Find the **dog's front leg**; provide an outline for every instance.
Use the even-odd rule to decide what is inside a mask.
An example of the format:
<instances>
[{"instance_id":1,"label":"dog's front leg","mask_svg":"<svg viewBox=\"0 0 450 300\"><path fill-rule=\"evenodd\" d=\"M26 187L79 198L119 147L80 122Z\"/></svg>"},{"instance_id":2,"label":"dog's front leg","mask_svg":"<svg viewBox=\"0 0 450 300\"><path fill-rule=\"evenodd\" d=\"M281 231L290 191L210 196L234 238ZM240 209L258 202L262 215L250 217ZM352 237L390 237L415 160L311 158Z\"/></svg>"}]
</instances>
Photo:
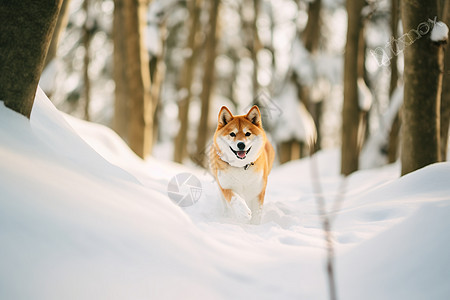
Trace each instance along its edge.
<instances>
[{"instance_id":1,"label":"dog's front leg","mask_svg":"<svg viewBox=\"0 0 450 300\"><path fill-rule=\"evenodd\" d=\"M221 188L222 193L226 201L228 206L232 211L237 220L241 221L242 222L248 222L252 217L252 212L247 205L244 199L230 189L225 189Z\"/></svg>"},{"instance_id":2,"label":"dog's front leg","mask_svg":"<svg viewBox=\"0 0 450 300\"><path fill-rule=\"evenodd\" d=\"M251 210L252 213L251 224L258 225L261 223L262 207L263 206L259 203L259 199L257 198L252 201Z\"/></svg>"},{"instance_id":3,"label":"dog's front leg","mask_svg":"<svg viewBox=\"0 0 450 300\"><path fill-rule=\"evenodd\" d=\"M251 224L259 225L261 222L262 211L265 195L265 186L263 189L257 197L253 198L249 204L252 214Z\"/></svg>"}]
</instances>

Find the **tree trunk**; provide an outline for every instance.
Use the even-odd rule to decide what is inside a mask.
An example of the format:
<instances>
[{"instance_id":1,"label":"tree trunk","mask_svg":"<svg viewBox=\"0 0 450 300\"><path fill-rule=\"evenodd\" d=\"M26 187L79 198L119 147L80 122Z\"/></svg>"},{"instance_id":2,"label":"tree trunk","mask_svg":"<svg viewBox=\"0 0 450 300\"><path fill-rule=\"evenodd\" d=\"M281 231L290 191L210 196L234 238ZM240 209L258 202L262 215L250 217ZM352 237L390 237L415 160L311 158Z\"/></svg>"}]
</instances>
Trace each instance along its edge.
<instances>
[{"instance_id":1,"label":"tree trunk","mask_svg":"<svg viewBox=\"0 0 450 300\"><path fill-rule=\"evenodd\" d=\"M62 0L48 0L42 1L23 0L19 1L1 1L0 6L0 92L0 99L3 100L6 106L29 118L30 116L39 79L44 66L45 58L56 23L57 17L61 6Z\"/></svg>"},{"instance_id":2,"label":"tree trunk","mask_svg":"<svg viewBox=\"0 0 450 300\"><path fill-rule=\"evenodd\" d=\"M89 0L84 0L83 4L83 8L85 12L86 16L86 20L83 27L83 42L85 50L83 70L84 86L84 116L85 120L90 121L89 106L90 108L90 89L91 91L90 84L89 72L90 54L90 46L92 35L93 24L90 23L89 13Z\"/></svg>"},{"instance_id":3,"label":"tree trunk","mask_svg":"<svg viewBox=\"0 0 450 300\"><path fill-rule=\"evenodd\" d=\"M308 20L302 35L302 39L304 44L305 49L307 49L311 53L315 53L318 48L319 44L320 32L321 21L320 17L321 7L321 0L316 0L312 2L309 2L308 11Z\"/></svg>"},{"instance_id":4,"label":"tree trunk","mask_svg":"<svg viewBox=\"0 0 450 300\"><path fill-rule=\"evenodd\" d=\"M342 135L341 174L348 175L358 169L358 160L359 156L358 145L358 132L360 113L358 98L357 82L358 72L358 64L357 60L358 56L360 27L363 25L361 17L361 11L364 4L364 0L348 0L346 4L348 19L347 40L345 50L344 77L344 93L343 116Z\"/></svg>"},{"instance_id":5,"label":"tree trunk","mask_svg":"<svg viewBox=\"0 0 450 300\"><path fill-rule=\"evenodd\" d=\"M139 156L144 159L150 152L152 139L152 117L151 86L149 66L149 59L147 51L144 46L144 32L146 24L146 13L148 6L148 1L122 0L116 0L117 15L123 18L121 23L114 24L123 27L115 33L123 33L123 36L117 35L114 37L121 39L124 44L117 43L119 47L123 47L123 56L120 61L115 60L117 70L114 72L118 77L116 79L116 83L124 78L125 91L122 95L127 98L118 101L124 101L128 100L129 117L128 122L128 143L131 149ZM115 108L117 112L123 106ZM125 72L121 74L117 74L120 71ZM123 92L120 88L118 92Z\"/></svg>"},{"instance_id":6,"label":"tree trunk","mask_svg":"<svg viewBox=\"0 0 450 300\"><path fill-rule=\"evenodd\" d=\"M450 120L450 48L448 44L445 50L444 65L444 71L442 83L441 104L441 160L446 162L447 158L448 140ZM442 11L443 12L442 19L450 27L450 0L447 0L444 5Z\"/></svg>"},{"instance_id":7,"label":"tree trunk","mask_svg":"<svg viewBox=\"0 0 450 300\"><path fill-rule=\"evenodd\" d=\"M317 52L319 46L321 27L321 21L320 14L322 6L322 0L315 0L314 2L310 2L308 8L308 20L302 35L302 39L304 44L305 49L312 55ZM322 108L322 100L317 98L315 102L311 101L310 92L310 88L304 86L300 86L302 96L300 98L306 106L312 117L316 126L317 136L316 142L314 146L314 152L319 150L321 142L320 125L321 116Z\"/></svg>"},{"instance_id":8,"label":"tree trunk","mask_svg":"<svg viewBox=\"0 0 450 300\"><path fill-rule=\"evenodd\" d=\"M187 47L190 51L190 55L186 60L181 73L180 84L181 85L180 89L183 91L182 96L178 103L179 108L178 115L180 126L178 134L175 139L174 160L176 162L181 163L187 155L187 134L189 122L188 116L189 112L189 107L192 94L191 93L191 86L194 75L194 72L197 55L196 37L200 27L199 19L201 10L201 0L192 0L191 17L189 29L188 43Z\"/></svg>"},{"instance_id":9,"label":"tree trunk","mask_svg":"<svg viewBox=\"0 0 450 300\"><path fill-rule=\"evenodd\" d=\"M366 44L364 39L365 25L363 23L359 30L358 44L357 61L357 75L358 79L366 84L366 81L364 80L366 73L365 64L365 60ZM358 144L357 150L358 156L363 146L365 141L368 137L370 132L368 124L369 118L369 111L365 111L359 108L360 113L359 114L359 120L358 131L357 146ZM358 98L358 107L359 105L359 99ZM359 92L357 97L359 98Z\"/></svg>"},{"instance_id":10,"label":"tree trunk","mask_svg":"<svg viewBox=\"0 0 450 300\"><path fill-rule=\"evenodd\" d=\"M290 161L299 159L305 156L307 151L305 143L301 141L293 140L288 140L290 141L285 141L280 143L279 146L279 158L280 164L282 164Z\"/></svg>"},{"instance_id":11,"label":"tree trunk","mask_svg":"<svg viewBox=\"0 0 450 300\"><path fill-rule=\"evenodd\" d=\"M252 84L253 90L253 99L257 99L259 90L258 73L259 65L257 56L259 51L262 47L258 32L257 21L259 16L260 4L260 0L253 0L253 9L254 13L253 18L251 24L253 38L252 40L252 44L250 45L252 62L253 62Z\"/></svg>"},{"instance_id":12,"label":"tree trunk","mask_svg":"<svg viewBox=\"0 0 450 300\"><path fill-rule=\"evenodd\" d=\"M125 19L124 26L127 32L127 39L126 51L129 58L127 69L128 86L130 105L129 136L129 144L131 149L141 158L145 158L151 151L152 131L152 112L151 89L150 72L148 67L149 63L148 53L144 45L144 32L146 24L146 14L148 7L148 1L125 0Z\"/></svg>"},{"instance_id":13,"label":"tree trunk","mask_svg":"<svg viewBox=\"0 0 450 300\"><path fill-rule=\"evenodd\" d=\"M220 0L214 0L210 2L209 24L210 27L206 37L205 54L204 74L203 74L201 98L201 115L198 129L197 142L197 152L199 153L205 150L207 138L209 135L209 114L210 100L213 88L215 68L216 48L217 39L216 35L216 31Z\"/></svg>"},{"instance_id":14,"label":"tree trunk","mask_svg":"<svg viewBox=\"0 0 450 300\"><path fill-rule=\"evenodd\" d=\"M231 50L228 55L232 61L233 67L232 65L232 70L231 75L229 80L228 88L226 91L225 96L229 99L232 104L232 111L237 110L238 104L236 97L236 83L239 71L238 66L240 59L238 55L235 51Z\"/></svg>"},{"instance_id":15,"label":"tree trunk","mask_svg":"<svg viewBox=\"0 0 450 300\"><path fill-rule=\"evenodd\" d=\"M400 122L399 113L397 113L390 130L389 138L388 143L388 162L393 163L397 160L398 150L398 136L400 128ZM397 39L399 16L399 0L391 0L391 32L392 36L395 40ZM389 94L391 98L397 86L398 80L397 55L393 55L391 58L390 63L391 74L390 81ZM397 53L396 44L392 42L392 49L394 53Z\"/></svg>"},{"instance_id":16,"label":"tree trunk","mask_svg":"<svg viewBox=\"0 0 450 300\"><path fill-rule=\"evenodd\" d=\"M389 164L393 163L397 160L398 156L399 134L401 126L400 113L401 112L398 112L395 117L392 123L389 134L389 138L387 151L388 161Z\"/></svg>"},{"instance_id":17,"label":"tree trunk","mask_svg":"<svg viewBox=\"0 0 450 300\"><path fill-rule=\"evenodd\" d=\"M115 83L115 98L114 111L113 128L118 135L122 137L125 141L128 141L128 130L129 110L128 91L126 69L128 59L125 48L126 42L125 35L126 37L125 28L123 27L124 19L124 0L114 0L114 7L113 30L113 37L114 51L113 58L114 62L113 75Z\"/></svg>"},{"instance_id":18,"label":"tree trunk","mask_svg":"<svg viewBox=\"0 0 450 300\"><path fill-rule=\"evenodd\" d=\"M284 141L279 144L279 158L280 164L283 164L291 160L292 152L292 141Z\"/></svg>"},{"instance_id":19,"label":"tree trunk","mask_svg":"<svg viewBox=\"0 0 450 300\"><path fill-rule=\"evenodd\" d=\"M311 149L315 152L319 151L321 148L321 140L322 142L321 133L321 123L323 108L323 99L318 99L321 101L313 102L312 104L310 112L312 116L316 129L316 133L317 135L316 140L314 145L308 147ZM309 155L307 151L304 151L305 155Z\"/></svg>"},{"instance_id":20,"label":"tree trunk","mask_svg":"<svg viewBox=\"0 0 450 300\"><path fill-rule=\"evenodd\" d=\"M161 35L161 52L158 56L154 57L154 61L150 60L150 74L152 86L151 87L151 93L153 113L153 129L152 138L153 136L152 144L155 144L157 141L159 136L158 132L159 126L160 100L161 91L166 71L166 66L164 62L164 56L166 44L166 25L163 21L159 28ZM151 64L155 64L154 68Z\"/></svg>"},{"instance_id":21,"label":"tree trunk","mask_svg":"<svg viewBox=\"0 0 450 300\"><path fill-rule=\"evenodd\" d=\"M44 68L56 57L57 49L60 38L62 33L66 27L68 22L69 16L69 9L71 0L63 0L57 20L56 25L52 37L51 41L44 64Z\"/></svg>"},{"instance_id":22,"label":"tree trunk","mask_svg":"<svg viewBox=\"0 0 450 300\"><path fill-rule=\"evenodd\" d=\"M404 33L409 33L412 39L416 39L412 44L405 48L404 55L405 59L404 82L404 99L402 115L402 134L401 141L402 145L401 158L403 175L440 160L440 150L439 146L440 134L440 102L443 67L443 47L435 44L428 38L433 25L428 21L430 17L438 16L437 1L428 1L402 0L401 6L403 29Z\"/></svg>"},{"instance_id":23,"label":"tree trunk","mask_svg":"<svg viewBox=\"0 0 450 300\"><path fill-rule=\"evenodd\" d=\"M391 32L392 36L396 41L398 34L399 12L399 0L391 0ZM392 95L396 88L398 83L398 74L397 59L397 55L392 55L390 62L391 75L390 80L389 95ZM397 54L396 43L391 43L392 51Z\"/></svg>"}]
</instances>

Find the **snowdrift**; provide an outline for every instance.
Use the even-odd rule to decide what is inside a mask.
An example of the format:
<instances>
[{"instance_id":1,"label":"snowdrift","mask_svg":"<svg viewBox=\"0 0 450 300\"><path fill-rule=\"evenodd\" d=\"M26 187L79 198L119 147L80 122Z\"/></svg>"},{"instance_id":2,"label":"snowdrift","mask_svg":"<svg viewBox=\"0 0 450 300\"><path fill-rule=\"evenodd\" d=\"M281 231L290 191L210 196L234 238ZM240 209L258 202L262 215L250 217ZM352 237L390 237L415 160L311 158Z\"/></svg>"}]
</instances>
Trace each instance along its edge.
<instances>
[{"instance_id":1,"label":"snowdrift","mask_svg":"<svg viewBox=\"0 0 450 300\"><path fill-rule=\"evenodd\" d=\"M114 133L105 127L78 120L58 112L39 88L30 121L0 104L0 299L327 299L324 241L307 159L286 164L274 169L270 176L262 224L257 226L237 223L227 215L211 176L203 171L153 159L143 161L136 157ZM345 195L340 210L332 213L334 220L332 227L336 250L337 291L341 299L450 299L450 258L448 254L450 221L450 164L441 162L399 179L399 166L395 165L357 172L345 180ZM199 178L202 184L201 198L194 205L184 208L177 207L167 196L167 185L170 179L180 172L190 172ZM336 150L318 153L320 179L329 210L344 179L338 175L339 154Z\"/></svg>"}]
</instances>

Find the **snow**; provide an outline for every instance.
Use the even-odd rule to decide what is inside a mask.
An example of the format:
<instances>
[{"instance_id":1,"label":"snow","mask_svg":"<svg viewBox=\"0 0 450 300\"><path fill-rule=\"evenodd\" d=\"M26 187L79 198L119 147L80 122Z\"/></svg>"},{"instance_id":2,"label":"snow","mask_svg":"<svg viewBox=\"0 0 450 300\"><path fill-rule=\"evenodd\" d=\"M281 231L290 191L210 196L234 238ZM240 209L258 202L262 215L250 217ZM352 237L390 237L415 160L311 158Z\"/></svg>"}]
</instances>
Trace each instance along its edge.
<instances>
[{"instance_id":1,"label":"snow","mask_svg":"<svg viewBox=\"0 0 450 300\"><path fill-rule=\"evenodd\" d=\"M403 94L404 85L398 85L392 94L388 109L384 113L381 117L380 126L377 131L376 131L370 135L362 150L360 157L360 169L366 169L378 167L385 165L388 161L387 154L383 149L386 149L389 142L389 134L396 117L398 114L403 103Z\"/></svg>"},{"instance_id":2,"label":"snow","mask_svg":"<svg viewBox=\"0 0 450 300\"><path fill-rule=\"evenodd\" d=\"M204 171L152 159L142 161L109 129L70 117L58 111L39 88L30 121L0 104L0 241L0 299L11 299L200 299L327 299L324 242L313 190L309 159L295 161L276 167L270 175L261 225L241 224L227 215L212 177ZM450 258L448 254L450 221L449 163L434 164L399 179L399 164L357 172L345 179L339 176L339 151L330 150L317 153L318 170L328 210L333 215L332 230L336 253L337 291L340 299L449 299ZM182 172L189 172L199 178L203 189L200 199L194 205L181 209L167 197L167 185L172 176ZM340 211L331 211L332 202L344 181L346 191Z\"/></svg>"},{"instance_id":3,"label":"snow","mask_svg":"<svg viewBox=\"0 0 450 300\"><path fill-rule=\"evenodd\" d=\"M297 89L295 85L291 82L288 82L285 86L281 94L274 101L281 109L281 113L276 121L275 128L272 134L274 139L278 142L290 141L291 140L303 141L309 145L312 145L316 139L316 129L314 121L304 104L298 100Z\"/></svg>"},{"instance_id":4,"label":"snow","mask_svg":"<svg viewBox=\"0 0 450 300\"><path fill-rule=\"evenodd\" d=\"M302 85L312 85L316 76L316 72L314 62L311 57L311 55L308 51L304 46L302 41L298 38L295 38L292 48L292 55L291 53L292 60L291 65L294 70L299 78L298 80L300 81Z\"/></svg>"},{"instance_id":5,"label":"snow","mask_svg":"<svg viewBox=\"0 0 450 300\"><path fill-rule=\"evenodd\" d=\"M448 216L450 215L449 194L445 184L449 169L449 164L441 164L429 167L400 179L394 184L389 184L365 196L362 204L372 203L372 210L367 212L367 216L376 222L380 222L399 219L394 226L346 253L338 260L338 277L343 299L362 299L361 295L366 299L446 299L450 296L450 286L442 282L450 276L448 268L450 264L450 257L448 253L450 238L447 233L449 228ZM393 193L394 199L382 199L389 193ZM398 192L402 190L409 190L408 196ZM418 201L423 203L419 208L415 205ZM402 220L402 214L407 214L407 218ZM394 239L401 239L393 245ZM358 285L353 283L358 279Z\"/></svg>"},{"instance_id":6,"label":"snow","mask_svg":"<svg viewBox=\"0 0 450 300\"><path fill-rule=\"evenodd\" d=\"M373 100L372 99L372 94L370 90L366 84L363 78L358 78L357 82L358 94L358 103L361 110L364 111L368 112L370 109L372 105Z\"/></svg>"},{"instance_id":7,"label":"snow","mask_svg":"<svg viewBox=\"0 0 450 300\"><path fill-rule=\"evenodd\" d=\"M58 62L56 59L53 59L43 71L40 78L39 83L40 86L44 92L49 93L55 89L55 84L57 76Z\"/></svg>"},{"instance_id":8,"label":"snow","mask_svg":"<svg viewBox=\"0 0 450 300\"><path fill-rule=\"evenodd\" d=\"M448 35L449 29L447 25L443 22L441 21L437 21L431 32L431 37L430 35L431 40L438 43L443 42L445 43L448 39Z\"/></svg>"}]
</instances>

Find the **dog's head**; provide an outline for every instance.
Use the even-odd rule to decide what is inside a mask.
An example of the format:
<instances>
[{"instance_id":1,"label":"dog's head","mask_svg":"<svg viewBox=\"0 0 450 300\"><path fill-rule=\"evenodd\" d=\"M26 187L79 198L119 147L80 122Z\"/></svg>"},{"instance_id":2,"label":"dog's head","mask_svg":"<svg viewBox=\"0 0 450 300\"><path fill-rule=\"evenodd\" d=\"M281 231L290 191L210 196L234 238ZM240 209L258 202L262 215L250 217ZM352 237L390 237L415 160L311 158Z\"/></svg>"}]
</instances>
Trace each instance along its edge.
<instances>
[{"instance_id":1,"label":"dog's head","mask_svg":"<svg viewBox=\"0 0 450 300\"><path fill-rule=\"evenodd\" d=\"M265 140L265 134L262 127L260 111L256 105L250 109L246 115L233 116L229 109L224 106L220 110L218 118L218 125L215 136L215 142L220 152L221 159L235 167L243 167L255 161L260 154L263 148Z\"/></svg>"}]
</instances>

